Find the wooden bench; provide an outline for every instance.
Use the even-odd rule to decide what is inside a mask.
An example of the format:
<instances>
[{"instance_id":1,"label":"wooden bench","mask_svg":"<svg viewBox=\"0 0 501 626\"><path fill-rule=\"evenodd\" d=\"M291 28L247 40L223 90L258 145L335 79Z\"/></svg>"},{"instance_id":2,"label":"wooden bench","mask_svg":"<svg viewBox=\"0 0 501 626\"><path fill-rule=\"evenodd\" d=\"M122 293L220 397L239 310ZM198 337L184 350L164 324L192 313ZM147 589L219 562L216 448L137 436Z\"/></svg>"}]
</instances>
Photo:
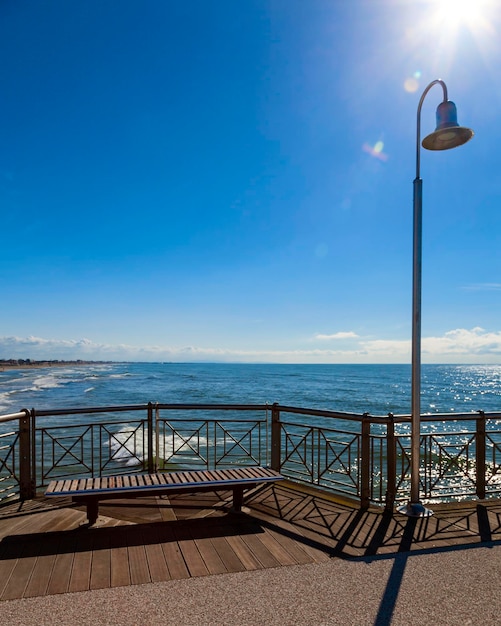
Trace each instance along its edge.
<instances>
[{"instance_id":1,"label":"wooden bench","mask_svg":"<svg viewBox=\"0 0 501 626\"><path fill-rule=\"evenodd\" d=\"M279 473L268 468L256 466L243 468L168 472L162 473L107 476L95 478L56 480L49 483L45 496L71 496L74 502L86 505L89 525L93 525L97 521L99 501L103 500L155 496L187 492L233 490L233 507L236 512L241 510L244 489L248 489L263 483L273 482L284 479Z\"/></svg>"}]
</instances>

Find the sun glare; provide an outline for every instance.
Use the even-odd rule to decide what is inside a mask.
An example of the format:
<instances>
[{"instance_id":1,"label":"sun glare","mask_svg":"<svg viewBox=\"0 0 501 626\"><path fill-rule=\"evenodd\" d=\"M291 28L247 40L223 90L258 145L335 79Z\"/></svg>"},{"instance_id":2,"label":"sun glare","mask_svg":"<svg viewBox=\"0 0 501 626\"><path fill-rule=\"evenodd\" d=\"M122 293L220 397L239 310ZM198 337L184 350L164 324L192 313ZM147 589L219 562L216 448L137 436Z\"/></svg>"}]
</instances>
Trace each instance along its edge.
<instances>
[{"instance_id":1,"label":"sun glare","mask_svg":"<svg viewBox=\"0 0 501 626\"><path fill-rule=\"evenodd\" d=\"M456 30L460 27L465 27L476 34L483 32L492 30L491 20L493 11L499 0L433 0L436 7L435 18L438 26L447 30Z\"/></svg>"}]
</instances>

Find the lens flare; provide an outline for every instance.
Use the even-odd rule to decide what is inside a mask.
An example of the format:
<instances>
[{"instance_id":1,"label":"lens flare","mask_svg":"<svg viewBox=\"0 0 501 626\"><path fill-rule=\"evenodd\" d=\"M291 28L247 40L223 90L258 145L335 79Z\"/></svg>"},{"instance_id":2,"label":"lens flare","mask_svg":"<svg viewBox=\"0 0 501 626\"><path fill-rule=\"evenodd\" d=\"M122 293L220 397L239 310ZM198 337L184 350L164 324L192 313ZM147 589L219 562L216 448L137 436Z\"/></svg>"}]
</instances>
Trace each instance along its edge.
<instances>
[{"instance_id":1,"label":"lens flare","mask_svg":"<svg viewBox=\"0 0 501 626\"><path fill-rule=\"evenodd\" d=\"M383 152L384 144L382 141L378 141L373 146L368 143L364 143L362 147L363 151L380 160L384 162L388 160L388 155Z\"/></svg>"},{"instance_id":2,"label":"lens flare","mask_svg":"<svg viewBox=\"0 0 501 626\"><path fill-rule=\"evenodd\" d=\"M415 71L413 75L407 78L404 82L404 89L409 93L415 93L419 88L420 84L419 80L421 76L421 71Z\"/></svg>"}]
</instances>

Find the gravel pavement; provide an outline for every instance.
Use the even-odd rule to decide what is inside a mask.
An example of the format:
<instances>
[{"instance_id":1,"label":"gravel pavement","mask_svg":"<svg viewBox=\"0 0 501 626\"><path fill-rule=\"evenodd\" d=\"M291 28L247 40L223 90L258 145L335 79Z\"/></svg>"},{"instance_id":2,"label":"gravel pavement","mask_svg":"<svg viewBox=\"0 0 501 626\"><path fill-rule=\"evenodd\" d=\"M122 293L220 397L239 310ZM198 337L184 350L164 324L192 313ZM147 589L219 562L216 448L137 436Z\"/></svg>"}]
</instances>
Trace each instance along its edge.
<instances>
[{"instance_id":1,"label":"gravel pavement","mask_svg":"<svg viewBox=\"0 0 501 626\"><path fill-rule=\"evenodd\" d=\"M407 553L361 560L343 560L334 558L327 563L295 566L158 583L1 602L1 625L41 626L58 624L62 626L113 625L128 626L161 624L165 626L224 625L344 625L432 625L436 626L501 625L501 544L478 547Z\"/></svg>"}]
</instances>

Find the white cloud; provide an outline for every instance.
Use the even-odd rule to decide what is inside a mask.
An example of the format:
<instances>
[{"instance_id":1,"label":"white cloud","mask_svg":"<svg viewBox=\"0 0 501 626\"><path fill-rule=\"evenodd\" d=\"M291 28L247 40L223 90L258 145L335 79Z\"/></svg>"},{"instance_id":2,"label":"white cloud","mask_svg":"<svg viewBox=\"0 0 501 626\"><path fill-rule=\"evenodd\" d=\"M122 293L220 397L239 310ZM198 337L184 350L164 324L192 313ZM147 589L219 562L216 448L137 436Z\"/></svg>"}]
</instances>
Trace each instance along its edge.
<instances>
[{"instance_id":1,"label":"white cloud","mask_svg":"<svg viewBox=\"0 0 501 626\"><path fill-rule=\"evenodd\" d=\"M489 355L493 354L501 356L501 331L495 332L488 332L481 328L477 327L470 330L462 329L457 329L449 331L442 337L430 337L423 339L423 353L426 352L430 354L466 354Z\"/></svg>"},{"instance_id":2,"label":"white cloud","mask_svg":"<svg viewBox=\"0 0 501 626\"><path fill-rule=\"evenodd\" d=\"M465 285L462 289L469 291L501 291L501 283L477 283L475 284Z\"/></svg>"},{"instance_id":3,"label":"white cloud","mask_svg":"<svg viewBox=\"0 0 501 626\"><path fill-rule=\"evenodd\" d=\"M139 347L125 344L100 344L88 339L70 340L48 339L36 337L0 337L0 358L67 360L146 361L163 361L266 362L297 363L409 363L411 356L411 340L397 340L385 339L363 340L352 331L323 336L316 335L320 339L356 339L351 349L336 350L332 349L245 350L189 346L173 347L156 345ZM440 336L422 337L422 361L432 363L501 363L501 331L488 331L478 327L471 329L453 329Z\"/></svg>"},{"instance_id":4,"label":"white cloud","mask_svg":"<svg viewBox=\"0 0 501 626\"><path fill-rule=\"evenodd\" d=\"M316 334L314 339L323 340L335 340L353 338L358 338L358 335L352 331L345 332L341 331L333 334Z\"/></svg>"},{"instance_id":5,"label":"white cloud","mask_svg":"<svg viewBox=\"0 0 501 626\"><path fill-rule=\"evenodd\" d=\"M470 330L464 329L457 329L446 332L442 337L423 337L421 343L422 358L424 362L459 362L463 363L472 362L501 362L501 331L489 332L479 327ZM400 340L374 340L359 343L365 350L376 357L392 353L398 361L410 355L410 341Z\"/></svg>"}]
</instances>

